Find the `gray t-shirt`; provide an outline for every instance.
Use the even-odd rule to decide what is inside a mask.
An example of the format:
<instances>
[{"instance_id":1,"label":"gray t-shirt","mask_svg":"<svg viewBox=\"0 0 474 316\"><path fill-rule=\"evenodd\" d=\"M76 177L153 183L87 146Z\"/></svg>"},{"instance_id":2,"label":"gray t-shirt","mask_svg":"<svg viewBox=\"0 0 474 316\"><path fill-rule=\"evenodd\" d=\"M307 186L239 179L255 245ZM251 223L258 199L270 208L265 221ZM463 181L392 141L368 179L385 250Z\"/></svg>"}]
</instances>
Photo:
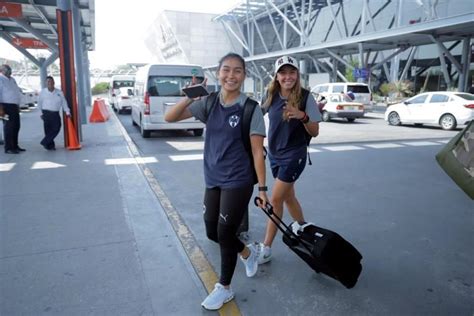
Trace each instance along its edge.
<instances>
[{"instance_id":1,"label":"gray t-shirt","mask_svg":"<svg viewBox=\"0 0 474 316\"><path fill-rule=\"evenodd\" d=\"M256 105L252 118L250 128L250 135L257 135L266 136L265 125L262 112L260 108ZM206 107L207 96L200 98L202 99L193 102L189 107L189 109L194 117L202 122L206 125L206 113L210 114L209 113L209 108ZM248 97L242 92L233 104L224 104L219 101L219 105L224 107L229 107L234 105L238 103L242 107ZM212 106L209 103L208 107Z\"/></svg>"}]
</instances>

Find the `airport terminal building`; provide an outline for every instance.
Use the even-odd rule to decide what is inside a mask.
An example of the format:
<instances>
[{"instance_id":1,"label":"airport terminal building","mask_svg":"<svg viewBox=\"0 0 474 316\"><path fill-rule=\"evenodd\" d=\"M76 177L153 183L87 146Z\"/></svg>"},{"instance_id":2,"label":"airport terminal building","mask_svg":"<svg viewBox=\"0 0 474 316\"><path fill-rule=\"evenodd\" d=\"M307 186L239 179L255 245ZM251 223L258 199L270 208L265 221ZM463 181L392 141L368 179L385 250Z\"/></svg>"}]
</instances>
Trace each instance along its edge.
<instances>
[{"instance_id":1,"label":"airport terminal building","mask_svg":"<svg viewBox=\"0 0 474 316\"><path fill-rule=\"evenodd\" d=\"M310 87L323 82L356 81L369 83L375 92L383 82L407 80L414 84L415 91L424 90L452 90L467 91L473 82L474 62L474 2L470 0L292 0L253 0L243 2L230 10L219 15L170 11L162 12L151 26L146 46L156 56L158 62L168 62L191 63L203 65L212 77L220 57L230 51L242 54L247 62L249 79L245 88L249 93L252 89L258 96L272 77L274 60L280 55L291 54L299 59L305 86Z\"/></svg>"}]
</instances>

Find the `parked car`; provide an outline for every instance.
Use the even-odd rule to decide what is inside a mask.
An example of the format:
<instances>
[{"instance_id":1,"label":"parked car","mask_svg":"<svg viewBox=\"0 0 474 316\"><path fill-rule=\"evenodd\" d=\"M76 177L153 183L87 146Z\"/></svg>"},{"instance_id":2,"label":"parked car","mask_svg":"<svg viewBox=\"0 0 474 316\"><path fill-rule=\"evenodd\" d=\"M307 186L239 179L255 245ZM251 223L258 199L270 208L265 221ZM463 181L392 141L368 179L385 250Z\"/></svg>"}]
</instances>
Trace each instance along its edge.
<instances>
[{"instance_id":1,"label":"parked car","mask_svg":"<svg viewBox=\"0 0 474 316\"><path fill-rule=\"evenodd\" d=\"M22 94L21 102L20 107L22 109L27 109L36 105L34 104L37 103L38 93L34 90L30 88L22 86L19 86L20 89Z\"/></svg>"},{"instance_id":2,"label":"parked car","mask_svg":"<svg viewBox=\"0 0 474 316\"><path fill-rule=\"evenodd\" d=\"M351 95L355 98L352 100L363 104L366 111L372 110L372 94L370 88L367 84L363 83L353 82L338 82L332 83L320 84L313 87L311 93L326 96L333 94L345 93L345 94Z\"/></svg>"},{"instance_id":3,"label":"parked car","mask_svg":"<svg viewBox=\"0 0 474 316\"><path fill-rule=\"evenodd\" d=\"M112 76L109 83L108 97L109 105L114 106L117 101L117 97L118 91L120 88L125 87L133 88L134 86L135 80L135 76L131 75L116 75Z\"/></svg>"},{"instance_id":4,"label":"parked car","mask_svg":"<svg viewBox=\"0 0 474 316\"><path fill-rule=\"evenodd\" d=\"M327 122L334 118L344 118L351 122L355 121L356 118L360 118L364 116L364 104L357 102L355 102L345 94L341 93L337 94L333 94L322 96L326 99L326 103L323 102L319 104L324 104L320 109L323 121Z\"/></svg>"},{"instance_id":5,"label":"parked car","mask_svg":"<svg viewBox=\"0 0 474 316\"><path fill-rule=\"evenodd\" d=\"M400 103L395 104L388 107L385 113L385 120L391 125L399 125L409 123L418 125L427 124L433 124L440 125L443 129L448 130L454 129L459 125L464 125L474 119L474 95L469 93L455 92L438 91L434 92L428 92L419 94Z\"/></svg>"},{"instance_id":6,"label":"parked car","mask_svg":"<svg viewBox=\"0 0 474 316\"><path fill-rule=\"evenodd\" d=\"M133 89L134 88L128 87L122 87L116 90L115 102L116 103L112 104L112 108L120 114L122 113L126 110L131 110L132 103Z\"/></svg>"}]
</instances>

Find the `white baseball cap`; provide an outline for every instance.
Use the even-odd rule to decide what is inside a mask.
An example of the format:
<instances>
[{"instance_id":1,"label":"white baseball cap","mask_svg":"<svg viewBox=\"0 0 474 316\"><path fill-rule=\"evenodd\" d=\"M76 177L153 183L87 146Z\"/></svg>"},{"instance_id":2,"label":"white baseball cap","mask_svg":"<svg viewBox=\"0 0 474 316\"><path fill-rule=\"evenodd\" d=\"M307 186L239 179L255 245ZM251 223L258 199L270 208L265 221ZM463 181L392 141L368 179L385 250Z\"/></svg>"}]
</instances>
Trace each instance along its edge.
<instances>
[{"instance_id":1,"label":"white baseball cap","mask_svg":"<svg viewBox=\"0 0 474 316\"><path fill-rule=\"evenodd\" d=\"M275 63L275 73L277 73L281 67L282 67L285 65L290 65L294 67L298 70L299 70L298 63L298 61L294 58L290 56L282 56L277 59Z\"/></svg>"}]
</instances>

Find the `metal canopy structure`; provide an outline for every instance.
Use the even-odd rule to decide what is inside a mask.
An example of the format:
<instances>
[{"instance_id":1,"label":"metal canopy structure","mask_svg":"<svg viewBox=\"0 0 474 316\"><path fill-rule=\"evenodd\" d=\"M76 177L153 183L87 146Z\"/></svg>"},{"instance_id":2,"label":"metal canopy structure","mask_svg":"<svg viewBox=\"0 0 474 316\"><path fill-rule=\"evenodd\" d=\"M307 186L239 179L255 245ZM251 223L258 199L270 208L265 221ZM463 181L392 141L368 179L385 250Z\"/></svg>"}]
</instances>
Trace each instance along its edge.
<instances>
[{"instance_id":1,"label":"metal canopy structure","mask_svg":"<svg viewBox=\"0 0 474 316\"><path fill-rule=\"evenodd\" d=\"M57 51L58 39L56 14L57 4L57 0L10 0L7 2L0 1L0 4L10 3L15 4L21 4L22 10L22 18L8 17L0 17L0 36L16 47L12 40L16 38L21 38L36 39L45 43L50 51ZM78 9L80 16L80 25L83 43L89 51L95 49L95 9L94 0L76 0L75 3Z\"/></svg>"},{"instance_id":2,"label":"metal canopy structure","mask_svg":"<svg viewBox=\"0 0 474 316\"><path fill-rule=\"evenodd\" d=\"M262 1L256 0L250 1L243 1L227 12L216 17L215 19L217 20L229 18L244 21L246 20L249 14L257 18L268 13L269 6L280 10L289 4L287 0ZM288 13L287 18L293 19L297 16L294 12L303 12L303 10L308 13L313 12L325 6L340 3L344 0L314 0L312 1L296 2L292 3L295 9L295 10ZM279 20L283 19L283 16L278 16L274 19Z\"/></svg>"},{"instance_id":3,"label":"metal canopy structure","mask_svg":"<svg viewBox=\"0 0 474 316\"><path fill-rule=\"evenodd\" d=\"M421 23L394 29L385 30L368 34L354 36L349 38L308 46L287 49L285 53L292 54L305 54L311 52L314 57L321 58L333 56L327 50L338 55L355 54L359 53L359 43L363 43L365 50L371 52L420 46L441 42L463 40L465 37L474 35L474 13L470 13L464 15ZM269 58L277 58L283 52L277 51L272 53L261 54L246 58L246 60L251 61L259 60Z\"/></svg>"},{"instance_id":4,"label":"metal canopy structure","mask_svg":"<svg viewBox=\"0 0 474 316\"><path fill-rule=\"evenodd\" d=\"M69 105L73 110L73 118L75 122L76 129L80 129L78 122L78 115L84 125L87 121L85 114L85 106L91 104L91 95L88 52L95 49L95 0L14 0L6 1L0 0L0 37L4 39L35 64L39 69L42 88L46 87L47 68L60 56L62 87ZM30 49L44 49L50 52L49 57L38 57ZM13 69L15 76L17 69Z\"/></svg>"},{"instance_id":5,"label":"metal canopy structure","mask_svg":"<svg viewBox=\"0 0 474 316\"><path fill-rule=\"evenodd\" d=\"M469 68L471 61L471 40L474 35L474 8L467 3L467 11L463 11L459 14L440 18L436 15L436 2L417 0L418 4L427 2L418 19L402 24L401 18L406 1L400 0L371 1L367 0L352 1L334 0L247 0L223 14L218 16L213 20L222 24L231 42L236 43L234 50L242 52L246 60L250 65L249 70L252 77L261 83L260 91L265 81L271 79L274 60L279 56L287 54L294 55L303 61L302 73L309 69L314 73L325 72L331 74L332 81L340 80L347 81L341 69L354 69L354 59L358 67L368 69L373 76L383 77L390 81L402 80L406 78L418 48L425 45L431 45L443 73L444 80L450 87L456 78L458 82L458 89L462 91L467 89ZM451 51L459 45L461 53L454 57ZM405 52L404 61L400 62L400 55ZM214 69L218 65L209 65L207 69Z\"/></svg>"}]
</instances>

